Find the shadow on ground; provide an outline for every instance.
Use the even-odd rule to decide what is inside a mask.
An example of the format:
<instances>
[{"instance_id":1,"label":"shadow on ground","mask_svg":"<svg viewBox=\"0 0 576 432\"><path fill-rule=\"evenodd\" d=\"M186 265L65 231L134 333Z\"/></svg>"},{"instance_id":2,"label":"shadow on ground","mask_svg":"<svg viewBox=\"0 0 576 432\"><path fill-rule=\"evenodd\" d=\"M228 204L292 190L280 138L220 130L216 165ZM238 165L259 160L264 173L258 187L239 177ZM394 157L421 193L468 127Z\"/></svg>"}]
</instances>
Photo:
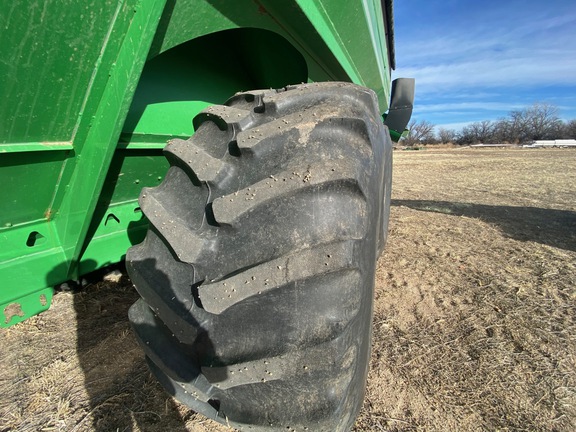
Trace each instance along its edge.
<instances>
[{"instance_id":1,"label":"shadow on ground","mask_svg":"<svg viewBox=\"0 0 576 432\"><path fill-rule=\"evenodd\" d=\"M485 222L496 225L509 237L521 241L531 241L570 251L576 251L576 212L565 210L548 209L531 207L496 206L468 203L441 201L411 200L392 200L392 206L404 206L415 210L439 213L456 216L462 216L479 219Z\"/></svg>"},{"instance_id":2,"label":"shadow on ground","mask_svg":"<svg viewBox=\"0 0 576 432\"><path fill-rule=\"evenodd\" d=\"M143 354L136 341L128 322L128 309L139 297L128 278L116 271L117 280L96 282L74 295L74 304L77 320L77 353L79 362L84 374L84 385L89 398L88 415L76 426L78 430L87 430L99 432L112 431L186 431L182 418L174 402L150 373Z\"/></svg>"}]
</instances>

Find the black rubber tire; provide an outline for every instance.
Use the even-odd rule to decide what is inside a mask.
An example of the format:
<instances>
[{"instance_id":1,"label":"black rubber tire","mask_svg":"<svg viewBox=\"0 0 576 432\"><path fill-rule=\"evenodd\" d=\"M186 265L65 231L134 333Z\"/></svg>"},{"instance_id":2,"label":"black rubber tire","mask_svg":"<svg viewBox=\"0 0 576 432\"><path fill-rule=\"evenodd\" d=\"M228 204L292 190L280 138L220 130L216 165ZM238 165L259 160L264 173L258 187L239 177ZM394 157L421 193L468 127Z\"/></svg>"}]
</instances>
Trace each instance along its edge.
<instances>
[{"instance_id":1,"label":"black rubber tire","mask_svg":"<svg viewBox=\"0 0 576 432\"><path fill-rule=\"evenodd\" d=\"M254 91L237 94L224 105L208 108L194 119L196 134L187 141L174 140L164 149L171 166L162 185L141 191L140 206L151 223L145 242L128 250L127 270L142 298L130 308L129 318L149 360L150 367L170 393L195 410L215 420L243 430L288 430L337 431L350 429L363 401L369 360L375 265L384 238L381 229L386 225L390 175L383 167L391 167L391 141L379 114L374 92L346 82L295 85L281 90Z\"/></svg>"}]
</instances>

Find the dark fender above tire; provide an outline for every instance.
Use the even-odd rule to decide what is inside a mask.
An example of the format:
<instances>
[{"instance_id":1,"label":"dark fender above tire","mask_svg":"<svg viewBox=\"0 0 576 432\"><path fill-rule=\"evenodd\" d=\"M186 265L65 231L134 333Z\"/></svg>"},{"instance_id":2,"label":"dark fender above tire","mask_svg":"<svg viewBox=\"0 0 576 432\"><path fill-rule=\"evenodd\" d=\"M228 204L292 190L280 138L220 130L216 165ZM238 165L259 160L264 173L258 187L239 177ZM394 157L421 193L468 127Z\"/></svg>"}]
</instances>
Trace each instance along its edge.
<instances>
[{"instance_id":1,"label":"dark fender above tire","mask_svg":"<svg viewBox=\"0 0 576 432\"><path fill-rule=\"evenodd\" d=\"M323 431L349 430L362 404L369 360L375 265L383 245L388 216L391 162L391 142L372 91L346 82L295 85L284 89L246 92L233 96L224 106L212 106L193 119L196 132L188 141L174 140L164 149L171 166L162 185L141 191L140 206L151 223L145 242L128 250L127 269L142 299L132 306L129 317L153 371L168 391L184 403L208 417L243 430L300 430Z\"/></svg>"}]
</instances>

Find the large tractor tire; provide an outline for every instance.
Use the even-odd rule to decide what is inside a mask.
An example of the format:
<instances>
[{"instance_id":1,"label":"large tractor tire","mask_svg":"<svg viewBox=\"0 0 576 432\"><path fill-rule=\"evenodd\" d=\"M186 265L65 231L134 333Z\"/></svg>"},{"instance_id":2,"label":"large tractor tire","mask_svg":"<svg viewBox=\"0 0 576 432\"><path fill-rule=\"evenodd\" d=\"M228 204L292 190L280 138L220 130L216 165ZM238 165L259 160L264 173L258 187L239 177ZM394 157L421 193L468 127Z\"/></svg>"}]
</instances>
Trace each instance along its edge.
<instances>
[{"instance_id":1,"label":"large tractor tire","mask_svg":"<svg viewBox=\"0 0 576 432\"><path fill-rule=\"evenodd\" d=\"M374 92L346 82L294 85L284 89L238 93L223 106L210 107L194 118L195 134L189 140L174 140L164 149L171 166L162 185L141 191L140 206L151 223L145 242L128 250L127 269L142 298L131 307L129 316L153 372L172 395L201 414L241 430L284 430L337 431L350 429L362 404L369 362L375 266L382 240L389 176L392 143L380 117Z\"/></svg>"}]
</instances>

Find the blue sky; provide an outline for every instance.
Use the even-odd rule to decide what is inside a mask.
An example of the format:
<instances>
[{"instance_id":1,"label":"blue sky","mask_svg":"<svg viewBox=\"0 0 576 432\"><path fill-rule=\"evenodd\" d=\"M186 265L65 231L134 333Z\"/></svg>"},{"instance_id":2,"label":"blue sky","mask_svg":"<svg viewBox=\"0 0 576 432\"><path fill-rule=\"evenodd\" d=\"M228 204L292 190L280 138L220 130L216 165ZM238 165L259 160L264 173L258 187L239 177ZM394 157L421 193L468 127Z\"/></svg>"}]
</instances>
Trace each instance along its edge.
<instances>
[{"instance_id":1,"label":"blue sky","mask_svg":"<svg viewBox=\"0 0 576 432\"><path fill-rule=\"evenodd\" d=\"M519 1L515 0L459 0L432 1L426 0L395 0L396 70L392 77L414 77L416 81L416 97L413 119L426 120L437 125L458 130L470 122L497 119L505 116L512 110L521 109L536 102L546 102L558 106L561 119L576 119L576 0Z\"/></svg>"}]
</instances>

